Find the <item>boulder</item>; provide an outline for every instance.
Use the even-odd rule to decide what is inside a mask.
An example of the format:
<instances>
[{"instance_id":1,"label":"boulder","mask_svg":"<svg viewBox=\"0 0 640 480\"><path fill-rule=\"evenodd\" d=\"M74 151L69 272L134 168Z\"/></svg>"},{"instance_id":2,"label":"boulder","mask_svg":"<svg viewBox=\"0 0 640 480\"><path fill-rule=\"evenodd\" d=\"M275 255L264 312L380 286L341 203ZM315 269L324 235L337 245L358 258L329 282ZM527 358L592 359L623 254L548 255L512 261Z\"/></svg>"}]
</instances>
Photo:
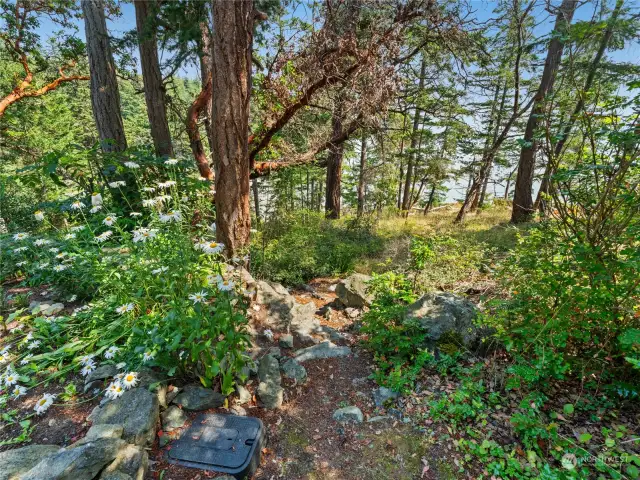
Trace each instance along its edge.
<instances>
[{"instance_id":1,"label":"boulder","mask_svg":"<svg viewBox=\"0 0 640 480\"><path fill-rule=\"evenodd\" d=\"M44 315L49 316L55 315L63 310L65 306L61 303L55 303L51 305L49 305L45 308L44 309L42 304L41 306L41 310L40 310Z\"/></svg>"},{"instance_id":2,"label":"boulder","mask_svg":"<svg viewBox=\"0 0 640 480\"><path fill-rule=\"evenodd\" d=\"M209 388L206 388L196 384L185 385L183 392L182 392L176 397L173 403L182 406L185 410L196 411L205 410L213 408L218 408L224 405L225 399L224 395Z\"/></svg>"},{"instance_id":3,"label":"boulder","mask_svg":"<svg viewBox=\"0 0 640 480\"><path fill-rule=\"evenodd\" d=\"M143 446L150 446L153 442L155 436L156 426L159 414L159 403L156 395L148 390L140 388L135 388L126 392L119 398L95 409L88 418L94 425L107 424L124 426L123 438L130 443Z\"/></svg>"},{"instance_id":4,"label":"boulder","mask_svg":"<svg viewBox=\"0 0 640 480\"><path fill-rule=\"evenodd\" d=\"M104 380L113 377L118 374L118 369L113 365L102 365L87 375L85 379L85 386L95 381Z\"/></svg>"},{"instance_id":5,"label":"boulder","mask_svg":"<svg viewBox=\"0 0 640 480\"><path fill-rule=\"evenodd\" d=\"M281 368L283 373L285 377L294 380L298 384L306 382L307 376L307 372L305 368L299 362L294 359L289 359L283 364Z\"/></svg>"},{"instance_id":6,"label":"boulder","mask_svg":"<svg viewBox=\"0 0 640 480\"><path fill-rule=\"evenodd\" d=\"M266 306L266 316L264 323L271 328L293 332L297 334L302 338L308 340L312 339L311 333L318 327L319 323L315 316L316 307L313 302L301 304L280 284L263 281L257 281L257 294L256 301Z\"/></svg>"},{"instance_id":7,"label":"boulder","mask_svg":"<svg viewBox=\"0 0 640 480\"><path fill-rule=\"evenodd\" d=\"M279 364L278 360L275 356L271 355L264 355L260 361L258 372L258 377L261 382L271 381L280 385L281 379L279 368Z\"/></svg>"},{"instance_id":8,"label":"boulder","mask_svg":"<svg viewBox=\"0 0 640 480\"><path fill-rule=\"evenodd\" d=\"M329 341L325 341L316 345L299 350L295 352L294 358L300 363L310 360L331 358L347 356L351 354L351 348L344 346L337 346Z\"/></svg>"},{"instance_id":9,"label":"boulder","mask_svg":"<svg viewBox=\"0 0 640 480\"><path fill-rule=\"evenodd\" d=\"M241 385L236 385L237 396L236 403L240 405L246 404L247 403L251 401L252 397L251 393L245 386Z\"/></svg>"},{"instance_id":10,"label":"boulder","mask_svg":"<svg viewBox=\"0 0 640 480\"><path fill-rule=\"evenodd\" d=\"M340 302L345 307L360 309L371 304L373 300L373 296L367 293L368 283L372 277L362 274L355 273L338 283L335 290Z\"/></svg>"},{"instance_id":11,"label":"boulder","mask_svg":"<svg viewBox=\"0 0 640 480\"><path fill-rule=\"evenodd\" d=\"M258 387L257 394L265 409L277 409L283 404L283 389L280 384L270 381L261 382Z\"/></svg>"},{"instance_id":12,"label":"boulder","mask_svg":"<svg viewBox=\"0 0 640 480\"><path fill-rule=\"evenodd\" d=\"M285 334L287 335L282 335L279 339L279 346L283 348L290 349L292 349L294 340L292 335L290 334Z\"/></svg>"},{"instance_id":13,"label":"boulder","mask_svg":"<svg viewBox=\"0 0 640 480\"><path fill-rule=\"evenodd\" d=\"M176 406L172 405L166 410L161 414L163 430L170 431L183 427L187 420L187 417L183 410Z\"/></svg>"},{"instance_id":14,"label":"boulder","mask_svg":"<svg viewBox=\"0 0 640 480\"><path fill-rule=\"evenodd\" d=\"M144 448L130 444L120 450L115 458L104 470L100 475L99 480L105 480L111 478L130 478L134 480L143 480L147 471L149 463L148 455ZM119 477L116 475L123 475L126 477Z\"/></svg>"},{"instance_id":15,"label":"boulder","mask_svg":"<svg viewBox=\"0 0 640 480\"><path fill-rule=\"evenodd\" d=\"M21 476L19 480L91 480L108 464L117 456L119 452L126 444L125 440L110 438L103 438L72 448L64 448L45 457L30 470Z\"/></svg>"},{"instance_id":16,"label":"boulder","mask_svg":"<svg viewBox=\"0 0 640 480\"><path fill-rule=\"evenodd\" d=\"M93 425L87 432L84 438L83 438L71 445L71 447L75 447L104 438L110 438L121 439L124 432L124 427L121 425L100 424L98 425Z\"/></svg>"},{"instance_id":17,"label":"boulder","mask_svg":"<svg viewBox=\"0 0 640 480\"><path fill-rule=\"evenodd\" d=\"M350 406L342 408L336 410L333 415L333 419L340 423L347 423L349 422L362 423L364 418L362 411L358 407L354 406Z\"/></svg>"},{"instance_id":18,"label":"boulder","mask_svg":"<svg viewBox=\"0 0 640 480\"><path fill-rule=\"evenodd\" d=\"M20 475L30 470L42 460L43 458L60 450L60 447L55 445L31 445L24 447L0 452L0 480L11 480L19 478Z\"/></svg>"},{"instance_id":19,"label":"boulder","mask_svg":"<svg viewBox=\"0 0 640 480\"><path fill-rule=\"evenodd\" d=\"M423 296L407 308L404 323L411 322L416 324L427 333L429 341L433 345L446 335L451 335L455 340L460 342L467 347L475 347L488 332L483 332L474 323L478 310L472 302L460 296L449 293L431 293Z\"/></svg>"},{"instance_id":20,"label":"boulder","mask_svg":"<svg viewBox=\"0 0 640 480\"><path fill-rule=\"evenodd\" d=\"M387 387L380 387L373 391L373 397L376 407L380 407L384 406L385 402L392 399L396 399L399 397L399 393L395 392Z\"/></svg>"}]
</instances>

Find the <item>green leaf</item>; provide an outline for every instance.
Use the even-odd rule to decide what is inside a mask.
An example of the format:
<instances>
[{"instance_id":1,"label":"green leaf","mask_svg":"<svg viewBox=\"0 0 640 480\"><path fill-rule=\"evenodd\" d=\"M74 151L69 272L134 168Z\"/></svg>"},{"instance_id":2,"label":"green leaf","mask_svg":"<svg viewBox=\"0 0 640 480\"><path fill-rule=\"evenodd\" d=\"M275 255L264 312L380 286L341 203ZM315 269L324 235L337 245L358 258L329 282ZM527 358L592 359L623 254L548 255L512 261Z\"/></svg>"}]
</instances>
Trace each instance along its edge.
<instances>
[{"instance_id":1,"label":"green leaf","mask_svg":"<svg viewBox=\"0 0 640 480\"><path fill-rule=\"evenodd\" d=\"M588 433L584 433L579 436L579 441L582 443L587 443L591 440L592 436L592 435Z\"/></svg>"},{"instance_id":2,"label":"green leaf","mask_svg":"<svg viewBox=\"0 0 640 480\"><path fill-rule=\"evenodd\" d=\"M564 413L568 415L570 415L574 413L574 408L573 404L565 404L563 408Z\"/></svg>"}]
</instances>

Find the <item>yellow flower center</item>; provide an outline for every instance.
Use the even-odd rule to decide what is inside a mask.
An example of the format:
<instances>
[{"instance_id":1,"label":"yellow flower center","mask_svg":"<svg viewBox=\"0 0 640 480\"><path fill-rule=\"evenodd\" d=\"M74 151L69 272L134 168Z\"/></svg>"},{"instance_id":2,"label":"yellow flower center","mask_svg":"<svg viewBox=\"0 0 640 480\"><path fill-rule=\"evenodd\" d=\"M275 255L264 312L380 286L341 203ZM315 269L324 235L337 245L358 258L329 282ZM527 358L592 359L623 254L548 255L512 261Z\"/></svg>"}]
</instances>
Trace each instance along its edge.
<instances>
[{"instance_id":1,"label":"yellow flower center","mask_svg":"<svg viewBox=\"0 0 640 480\"><path fill-rule=\"evenodd\" d=\"M213 242L209 244L210 248L215 248L219 245L215 242Z\"/></svg>"},{"instance_id":2,"label":"yellow flower center","mask_svg":"<svg viewBox=\"0 0 640 480\"><path fill-rule=\"evenodd\" d=\"M46 399L42 399L41 400L40 399L38 403L40 406L44 406L46 403Z\"/></svg>"},{"instance_id":3,"label":"yellow flower center","mask_svg":"<svg viewBox=\"0 0 640 480\"><path fill-rule=\"evenodd\" d=\"M130 382L134 380L134 376L132 375L128 375L125 377L126 381Z\"/></svg>"}]
</instances>

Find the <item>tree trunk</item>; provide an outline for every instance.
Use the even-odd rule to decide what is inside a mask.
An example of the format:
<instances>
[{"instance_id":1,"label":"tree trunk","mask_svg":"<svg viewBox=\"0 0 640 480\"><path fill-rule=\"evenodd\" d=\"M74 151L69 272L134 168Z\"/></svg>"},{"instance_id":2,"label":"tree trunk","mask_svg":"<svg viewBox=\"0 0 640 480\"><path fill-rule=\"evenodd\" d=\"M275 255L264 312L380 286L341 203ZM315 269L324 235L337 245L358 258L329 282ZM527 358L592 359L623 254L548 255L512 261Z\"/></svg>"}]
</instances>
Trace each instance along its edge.
<instances>
[{"instance_id":1,"label":"tree trunk","mask_svg":"<svg viewBox=\"0 0 640 480\"><path fill-rule=\"evenodd\" d=\"M213 0L213 61L212 84L215 95L213 99L212 124L216 133L213 144L216 172L215 178L216 196L217 238L225 245L227 256L233 256L249 245L251 223L250 208L249 162L248 141L251 83L251 67L254 15L252 0L236 0L232 2L224 0Z\"/></svg>"},{"instance_id":2,"label":"tree trunk","mask_svg":"<svg viewBox=\"0 0 640 480\"><path fill-rule=\"evenodd\" d=\"M325 217L331 219L336 219L340 218L341 208L341 184L342 168L344 149L344 145L342 142L331 146L328 153L326 180ZM332 118L332 128L333 132L332 137L338 136L342 131L342 108L341 101L339 98L338 104Z\"/></svg>"},{"instance_id":3,"label":"tree trunk","mask_svg":"<svg viewBox=\"0 0 640 480\"><path fill-rule=\"evenodd\" d=\"M209 26L209 18L205 21L201 22L200 26L201 34L202 51L200 57L201 78L202 88L204 91L207 87L207 83L211 75L212 65L212 41L211 30ZM213 130L211 118L212 118L213 99L210 95L206 100L206 105L202 108L205 112L204 117L204 123L211 154L213 154Z\"/></svg>"},{"instance_id":4,"label":"tree trunk","mask_svg":"<svg viewBox=\"0 0 640 480\"><path fill-rule=\"evenodd\" d=\"M534 207L534 210L539 209L541 213L545 213L547 209L547 203L545 197L549 193L551 178L555 171L556 167L557 159L560 155L577 119L578 115L582 112L585 102L585 98L588 92L592 87L596 72L612 37L615 24L624 3L624 0L617 0L615 7L609 19L607 27L601 39L598 50L589 68L588 75L584 87L583 92L578 92L578 100L572 114L569 118L568 123L561 129L560 138L553 150L553 156L548 160Z\"/></svg>"},{"instance_id":5,"label":"tree trunk","mask_svg":"<svg viewBox=\"0 0 640 480\"><path fill-rule=\"evenodd\" d=\"M577 0L563 0L558 12L554 28L555 34L550 42L547 56L539 88L534 98L534 102L526 128L517 171L511 222L516 223L529 221L534 213L532 193L535 168L535 159L538 143L535 137L536 131L540 122L540 118L544 112L544 99L552 90L563 53L564 45L563 37L571 22L577 5Z\"/></svg>"},{"instance_id":6,"label":"tree trunk","mask_svg":"<svg viewBox=\"0 0 640 480\"><path fill-rule=\"evenodd\" d=\"M259 179L255 178L252 183L252 188L254 200L254 206L256 218L256 222L258 226L260 225L261 221L260 215L259 192L258 180Z\"/></svg>"},{"instance_id":7,"label":"tree trunk","mask_svg":"<svg viewBox=\"0 0 640 480\"><path fill-rule=\"evenodd\" d=\"M417 134L420 124L421 110L416 103L410 147L411 151L408 157L402 205L402 211L407 212L410 207L411 193L411 183L413 179L413 172L414 162L417 158L416 148L418 143L418 134ZM422 56L421 67L418 89L419 94L424 89L424 81L426 73L426 61Z\"/></svg>"},{"instance_id":8,"label":"tree trunk","mask_svg":"<svg viewBox=\"0 0 640 480\"><path fill-rule=\"evenodd\" d=\"M363 131L361 139L361 150L359 170L359 174L357 192L357 216L358 218L362 216L364 212L365 200L365 173L366 157L367 139L366 132Z\"/></svg>"},{"instance_id":9,"label":"tree trunk","mask_svg":"<svg viewBox=\"0 0 640 480\"><path fill-rule=\"evenodd\" d=\"M156 32L156 27L153 21L153 5L147 0L134 0L140 57L148 119L150 123L151 134L157 156L169 157L173 155L170 133L167 119L164 90L157 49Z\"/></svg>"},{"instance_id":10,"label":"tree trunk","mask_svg":"<svg viewBox=\"0 0 640 480\"><path fill-rule=\"evenodd\" d=\"M121 114L120 99L115 66L108 36L103 0L82 0L81 4L84 16L88 59L89 63L92 110L103 151L108 152L115 152L122 151L128 148Z\"/></svg>"},{"instance_id":11,"label":"tree trunk","mask_svg":"<svg viewBox=\"0 0 640 480\"><path fill-rule=\"evenodd\" d=\"M432 206L435 194L437 184L435 183L434 183L430 192L427 203L424 210L423 215L427 215Z\"/></svg>"}]
</instances>

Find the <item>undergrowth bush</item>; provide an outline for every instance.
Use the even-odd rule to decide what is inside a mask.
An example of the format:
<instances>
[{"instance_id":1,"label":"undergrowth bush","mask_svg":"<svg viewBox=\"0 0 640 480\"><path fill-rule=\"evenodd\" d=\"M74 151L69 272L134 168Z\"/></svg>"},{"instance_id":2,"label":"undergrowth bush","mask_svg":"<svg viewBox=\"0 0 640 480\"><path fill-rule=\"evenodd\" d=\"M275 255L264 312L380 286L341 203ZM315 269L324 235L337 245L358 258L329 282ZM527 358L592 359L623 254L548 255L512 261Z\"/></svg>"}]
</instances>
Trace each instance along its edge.
<instances>
[{"instance_id":1,"label":"undergrowth bush","mask_svg":"<svg viewBox=\"0 0 640 480\"><path fill-rule=\"evenodd\" d=\"M376 234L371 223L349 219L327 220L321 212L306 211L280 212L265 222L261 231L255 235L251 248L252 268L257 276L290 285L297 285L316 277L337 275L352 271L357 267L359 259L369 256L374 256L382 250L384 244L383 239Z\"/></svg>"},{"instance_id":2,"label":"undergrowth bush","mask_svg":"<svg viewBox=\"0 0 640 480\"><path fill-rule=\"evenodd\" d=\"M73 303L83 299L90 302L70 312L64 310L57 315L13 303L15 310L6 320L13 326L1 345L0 362L4 367L2 379L17 399L29 388L79 370L85 375L97 367L96 362L117 364L123 371L136 371L145 366L160 368L170 376L199 379L205 387L218 387L225 394L229 394L245 362L243 354L249 342L245 326L247 305L234 282L234 266L225 263L221 254L224 246L215 242L215 225L203 223L202 213L212 203L208 189L202 182L189 180L178 161L139 157L118 167L114 175L124 174L133 179L134 185L115 179L90 195L81 193L68 198L62 212L35 211L38 228L30 232L14 232L1 238L2 279L15 278L30 286L44 286L59 299ZM129 202L124 190L134 188L140 196L139 203ZM112 388L106 393L116 396L121 392ZM64 216L54 224L49 219Z\"/></svg>"}]
</instances>

